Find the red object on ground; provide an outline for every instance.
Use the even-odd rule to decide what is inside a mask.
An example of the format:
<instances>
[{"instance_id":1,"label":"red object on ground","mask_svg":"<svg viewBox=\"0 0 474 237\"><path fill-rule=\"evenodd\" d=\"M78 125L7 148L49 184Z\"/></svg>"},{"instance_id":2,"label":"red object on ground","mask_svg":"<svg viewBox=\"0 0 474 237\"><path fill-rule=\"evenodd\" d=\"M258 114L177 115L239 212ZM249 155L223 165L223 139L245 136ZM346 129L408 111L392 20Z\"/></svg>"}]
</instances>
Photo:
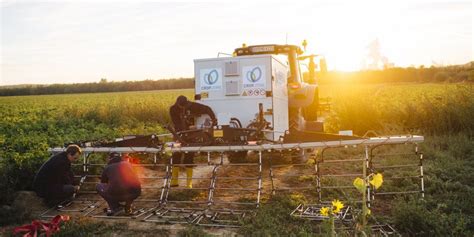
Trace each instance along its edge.
<instances>
[{"instance_id":1,"label":"red object on ground","mask_svg":"<svg viewBox=\"0 0 474 237\"><path fill-rule=\"evenodd\" d=\"M15 235L21 233L23 237L36 237L40 235L44 232L45 233L47 237L49 237L60 229L60 223L64 221L65 222L70 220L70 217L66 215L65 216L61 215L57 215L49 222L45 222L37 220L32 221L32 223L28 225L25 225L14 228L13 233Z\"/></svg>"}]
</instances>

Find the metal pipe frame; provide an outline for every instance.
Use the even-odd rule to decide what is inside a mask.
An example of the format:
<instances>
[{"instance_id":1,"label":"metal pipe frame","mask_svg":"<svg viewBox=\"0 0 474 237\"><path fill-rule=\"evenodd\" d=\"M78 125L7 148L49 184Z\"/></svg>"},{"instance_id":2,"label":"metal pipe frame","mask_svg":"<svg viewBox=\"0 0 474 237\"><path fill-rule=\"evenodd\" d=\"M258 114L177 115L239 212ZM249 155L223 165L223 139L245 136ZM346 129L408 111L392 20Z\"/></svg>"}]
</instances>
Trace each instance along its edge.
<instances>
[{"instance_id":1,"label":"metal pipe frame","mask_svg":"<svg viewBox=\"0 0 474 237\"><path fill-rule=\"evenodd\" d=\"M401 176L386 178L384 176L384 180L397 179L409 178L410 179L419 178L420 180L419 186L419 190L398 191L392 192L378 192L374 189L369 187L371 189L372 193L369 199L369 202L375 199L375 195L396 195L417 194L421 194L421 198L424 198L425 194L424 193L424 188L423 165L423 153L420 153L418 143L413 143L414 147L413 153L398 153L392 154L374 155L374 150L382 146L380 145L373 146L370 150L370 154L369 167L370 171L374 173L380 170L384 170L388 169L392 170L397 169L401 169L413 167L418 167L419 171L419 175L415 176ZM375 157L387 157L389 156L401 156L408 157L413 156L418 159L417 163L409 164L398 165L382 166L374 166L373 162L372 162ZM395 143L391 145L396 145Z\"/></svg>"},{"instance_id":2,"label":"metal pipe frame","mask_svg":"<svg viewBox=\"0 0 474 237\"><path fill-rule=\"evenodd\" d=\"M90 174L89 166L101 166L105 164L90 164L89 156L93 153L107 153L111 152L128 153L153 153L153 164L145 164L141 166L160 167L165 167L165 176L159 176L141 177L149 179L162 179L162 186L150 186L151 189L156 189L160 191L159 199L149 200L157 204L153 207L143 209L138 216L128 217L111 217L96 215L91 216L101 218L139 218L144 221L163 223L187 223L205 226L224 227L231 227L238 226L238 222L219 218L225 216L245 216L248 210L224 208L219 210L216 205L223 204L250 205L259 208L263 187L263 152L274 153L278 152L282 155L282 151L302 150L301 155L306 156L306 149L322 149L320 159L316 157L312 173L316 178L316 190L318 194L318 203L325 203L322 199L322 190L336 188L354 188L350 186L322 186L322 177L355 177L359 174L322 174L321 164L336 164L351 162L363 162L363 170L372 171L373 150L377 147L384 145L411 143L416 144L424 140L423 136L392 136L339 141L293 143L285 144L266 144L258 145L226 146L179 147L174 143L169 143L165 146L157 148L139 147L87 147L83 148L82 170L84 174L78 177L97 178L101 176ZM171 158L168 164L158 164L158 155L167 153L182 152L207 153L207 165L213 166L210 184L208 188L192 188L207 190L207 201L168 201L170 191L179 189L171 187L171 170L173 166L186 166L173 163ZM219 177L217 173L220 168L226 166L258 166L258 177L236 177L236 179L257 180L258 188L218 188L216 185L219 179L228 179L232 177ZM364 156L360 159L342 159L324 160L324 154L327 149L354 146L364 146ZM248 191L256 191L256 202L215 201L215 193L219 190ZM258 158L258 163L232 164L224 164L225 152L252 151L257 152ZM272 164L272 159L270 155L270 167L271 193L275 194L280 189L276 188L274 168L285 166ZM419 154L416 145L416 152L419 157L420 180L421 193L424 198L423 161L423 154ZM204 204L202 208L187 207L183 208L176 207L172 204ZM375 197L373 190L367 187L367 197L366 202L370 205L371 198ZM217 153L221 156L218 163L212 162L210 153ZM101 205L93 205L92 210L82 211L85 215L89 215ZM286 190L298 190L315 188L310 186L308 187L290 187ZM53 148L49 150L53 153L64 151L66 148ZM302 166L308 164L291 164L287 166ZM367 173L362 172L362 177L367 177ZM159 220L152 219L155 215ZM204 179L198 177L192 179Z\"/></svg>"},{"instance_id":3,"label":"metal pipe frame","mask_svg":"<svg viewBox=\"0 0 474 237\"><path fill-rule=\"evenodd\" d=\"M211 162L211 152L207 152L207 165L213 166L209 187L207 188L190 188L193 189L207 190L207 201L172 201L168 200L170 190L189 190L189 188L176 188L170 186L171 177L168 175L162 197L158 206L141 220L146 222L167 223L176 223L181 224L185 223L205 226L222 227L237 227L238 222L227 220L217 219L218 216L222 216L226 213L240 213L244 210L236 210L228 208L224 209L216 209L216 205L222 204L231 205L250 205L258 207L260 203L260 194L262 187L262 152L259 152L259 162L252 164L245 163L237 164L224 164L225 153L221 152L217 152L219 155L218 162ZM258 165L258 172L260 174L256 177L239 177L236 179L253 180L257 179L259 187L255 189L245 188L218 188L216 185L219 179L228 179L231 177L220 177L216 174L220 168L226 166L248 166L250 165ZM257 200L251 203L247 202L219 201L214 200L215 194L217 190L238 191L257 191ZM172 204L188 204L192 205L201 204L205 204L204 208L176 207ZM175 166L170 158L168 170ZM211 223L203 223L203 220L207 220ZM202 179L204 178L193 177L193 179Z\"/></svg>"},{"instance_id":4,"label":"metal pipe frame","mask_svg":"<svg viewBox=\"0 0 474 237\"><path fill-rule=\"evenodd\" d=\"M337 147L357 145L368 145L391 144L414 143L425 141L423 136L412 135L414 136L401 136L379 137L350 140L329 141L292 143L272 144L250 145L240 145L204 146L190 146L180 147L175 143L171 142L166 144L165 148L133 147L86 147L81 149L85 152L106 153L114 152L123 153L150 153L154 154L159 153L164 153L168 151L173 152L220 152L243 151L255 151L278 150L305 149L314 148L312 149L331 147ZM66 148L62 147L60 148L53 148L49 149L50 152L55 153L65 151Z\"/></svg>"},{"instance_id":5,"label":"metal pipe frame","mask_svg":"<svg viewBox=\"0 0 474 237\"><path fill-rule=\"evenodd\" d=\"M335 175L331 174L323 174L320 165L324 163L325 164L334 163L332 164L351 162L356 162L363 161L362 177L366 177L375 172L375 168L372 162L375 156L373 151L377 148L386 145L414 144L415 148L414 153L390 154L384 154L383 157L396 156L413 156L418 157L419 161L418 164L384 166L376 168L388 169L386 168L397 169L409 167L419 167L419 175L415 176L404 176L394 177L391 179L411 178L409 179L417 178L421 179L419 184L420 190L415 190L396 192L377 192L369 185L366 186L366 201L369 208L371 204L371 201L375 199L375 195L388 195L411 194L421 193L421 197L424 198L423 160L423 154L419 152L418 142L405 142L401 143L383 143L375 145L364 145L364 159L332 160L325 160L325 152L329 149L337 147L327 147L322 149L320 159L316 159L315 165L316 181L316 190L318 194L318 202L321 203L325 201L322 198L322 190L329 189L348 189L355 188L352 186L322 186L322 177L356 177L360 175L356 174L339 174ZM298 187L294 187L291 189L298 189ZM387 178L388 181L391 178Z\"/></svg>"}]
</instances>

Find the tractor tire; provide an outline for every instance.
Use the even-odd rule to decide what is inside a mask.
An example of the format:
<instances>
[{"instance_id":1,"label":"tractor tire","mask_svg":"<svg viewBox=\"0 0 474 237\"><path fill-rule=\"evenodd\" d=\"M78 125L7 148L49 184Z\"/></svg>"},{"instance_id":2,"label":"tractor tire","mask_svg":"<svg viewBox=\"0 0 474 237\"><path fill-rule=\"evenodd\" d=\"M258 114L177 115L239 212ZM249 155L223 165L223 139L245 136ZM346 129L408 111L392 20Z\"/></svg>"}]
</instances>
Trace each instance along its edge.
<instances>
[{"instance_id":1,"label":"tractor tire","mask_svg":"<svg viewBox=\"0 0 474 237\"><path fill-rule=\"evenodd\" d=\"M303 111L303 116L306 122L307 121L317 121L318 117L319 107L319 95L318 88L316 88L314 93L315 93L313 102L310 106L303 108L302 113Z\"/></svg>"}]
</instances>

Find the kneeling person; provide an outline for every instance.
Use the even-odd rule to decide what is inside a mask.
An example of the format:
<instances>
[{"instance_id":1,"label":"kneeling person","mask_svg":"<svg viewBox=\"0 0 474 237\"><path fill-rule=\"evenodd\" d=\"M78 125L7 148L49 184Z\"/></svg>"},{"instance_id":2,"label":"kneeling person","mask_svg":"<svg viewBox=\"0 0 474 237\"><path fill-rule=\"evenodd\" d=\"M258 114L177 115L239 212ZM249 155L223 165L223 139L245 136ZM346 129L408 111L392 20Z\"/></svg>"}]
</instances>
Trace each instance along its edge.
<instances>
[{"instance_id":1,"label":"kneeling person","mask_svg":"<svg viewBox=\"0 0 474 237\"><path fill-rule=\"evenodd\" d=\"M75 192L79 191L79 186L74 186L74 174L71 168L71 163L80 157L81 153L80 147L76 145L69 145L64 152L59 153L53 156L43 164L34 178L33 187L38 196L44 198L45 203L49 206L53 206L71 198Z\"/></svg>"},{"instance_id":2,"label":"kneeling person","mask_svg":"<svg viewBox=\"0 0 474 237\"><path fill-rule=\"evenodd\" d=\"M108 204L110 210L107 213L107 215L117 215L121 210L120 202L125 202L125 211L128 215L132 212L131 207L132 202L141 194L141 185L137 175L133 169L132 165L128 161L124 161L118 153L111 153L109 157L109 161L102 174L101 179L101 183L97 184L96 188L100 196L102 196Z\"/></svg>"}]
</instances>

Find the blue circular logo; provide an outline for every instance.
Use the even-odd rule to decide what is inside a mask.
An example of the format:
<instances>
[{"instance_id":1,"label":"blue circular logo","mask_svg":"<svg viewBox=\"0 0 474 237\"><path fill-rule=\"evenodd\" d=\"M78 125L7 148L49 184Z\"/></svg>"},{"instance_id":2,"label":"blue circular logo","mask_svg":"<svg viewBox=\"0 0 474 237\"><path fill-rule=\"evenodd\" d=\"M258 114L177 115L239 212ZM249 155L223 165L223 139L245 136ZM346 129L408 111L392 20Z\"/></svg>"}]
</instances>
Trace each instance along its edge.
<instances>
[{"instance_id":1,"label":"blue circular logo","mask_svg":"<svg viewBox=\"0 0 474 237\"><path fill-rule=\"evenodd\" d=\"M204 74L204 82L209 85L211 85L215 84L218 80L219 75L217 71L217 70L213 69L215 70L213 70L208 73Z\"/></svg>"},{"instance_id":2,"label":"blue circular logo","mask_svg":"<svg viewBox=\"0 0 474 237\"><path fill-rule=\"evenodd\" d=\"M246 77L249 82L254 83L260 80L262 76L262 71L260 67L256 67L251 70L247 72Z\"/></svg>"}]
</instances>

